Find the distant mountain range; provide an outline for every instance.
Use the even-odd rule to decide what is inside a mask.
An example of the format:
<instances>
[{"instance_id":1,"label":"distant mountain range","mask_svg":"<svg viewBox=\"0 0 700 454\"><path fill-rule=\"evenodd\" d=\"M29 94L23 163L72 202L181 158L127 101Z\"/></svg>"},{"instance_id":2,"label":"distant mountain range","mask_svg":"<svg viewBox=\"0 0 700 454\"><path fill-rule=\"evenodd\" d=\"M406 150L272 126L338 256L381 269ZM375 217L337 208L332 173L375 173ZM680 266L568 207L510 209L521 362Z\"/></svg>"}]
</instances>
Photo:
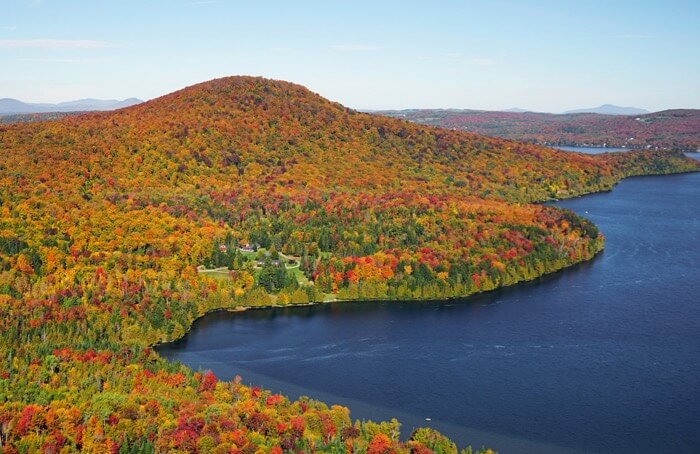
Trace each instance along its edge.
<instances>
[{"instance_id":1,"label":"distant mountain range","mask_svg":"<svg viewBox=\"0 0 700 454\"><path fill-rule=\"evenodd\" d=\"M644 109L633 107L623 107L610 104L605 104L597 107L576 109L563 112L562 114L595 113L605 115L641 115L649 113L651 112ZM536 111L515 107L501 110L501 112L524 113L534 112Z\"/></svg>"},{"instance_id":2,"label":"distant mountain range","mask_svg":"<svg viewBox=\"0 0 700 454\"><path fill-rule=\"evenodd\" d=\"M565 111L564 114L589 113L594 113L608 115L640 115L650 113L648 110L632 107L623 107L609 104L605 104L600 106L592 108L587 108Z\"/></svg>"},{"instance_id":3,"label":"distant mountain range","mask_svg":"<svg viewBox=\"0 0 700 454\"><path fill-rule=\"evenodd\" d=\"M511 108L502 110L504 112L523 113L527 112L531 112L531 111L527 109L517 108L519 107L515 107Z\"/></svg>"},{"instance_id":4,"label":"distant mountain range","mask_svg":"<svg viewBox=\"0 0 700 454\"><path fill-rule=\"evenodd\" d=\"M651 113L644 109L633 107L623 107L610 104L605 104L597 107L570 110L560 113L554 113L554 115L561 115L585 113L592 113L606 115L641 115ZM447 109L414 109L392 110L363 110L368 113L389 112L400 112L408 114L424 111L440 111L457 113L478 112L496 112L487 110L475 109L467 109L449 108ZM518 107L499 110L498 112L519 113L545 113L541 111L535 111Z\"/></svg>"},{"instance_id":5,"label":"distant mountain range","mask_svg":"<svg viewBox=\"0 0 700 454\"><path fill-rule=\"evenodd\" d=\"M0 115L39 113L62 112L89 111L109 111L142 103L142 100L135 98L131 98L119 101L119 100L84 99L53 104L45 103L27 103L11 98L2 98L0 101Z\"/></svg>"}]
</instances>

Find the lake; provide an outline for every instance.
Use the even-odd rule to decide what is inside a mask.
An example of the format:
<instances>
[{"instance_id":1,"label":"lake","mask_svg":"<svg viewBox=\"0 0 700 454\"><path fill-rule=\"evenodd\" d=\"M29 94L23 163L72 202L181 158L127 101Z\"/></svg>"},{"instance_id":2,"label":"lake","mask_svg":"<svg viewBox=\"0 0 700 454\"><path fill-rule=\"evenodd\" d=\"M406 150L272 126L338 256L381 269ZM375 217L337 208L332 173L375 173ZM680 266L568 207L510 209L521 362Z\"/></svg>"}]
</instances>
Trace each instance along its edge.
<instances>
[{"instance_id":1,"label":"lake","mask_svg":"<svg viewBox=\"0 0 700 454\"><path fill-rule=\"evenodd\" d=\"M349 406L355 419L387 419L395 415L403 424L405 438L414 426L431 425L454 439L460 447L486 445L505 453L626 452L647 453L670 452L683 453L700 452L700 204L700 173L667 176L630 178L611 191L556 203L593 220L607 237L606 249L594 260L530 283L456 301L335 303L310 307L251 310L241 313L213 313L197 321L185 339L157 348L161 355L196 368L212 369L222 380L241 374L245 383L259 385L294 398L303 395Z\"/></svg>"},{"instance_id":2,"label":"lake","mask_svg":"<svg viewBox=\"0 0 700 454\"><path fill-rule=\"evenodd\" d=\"M564 151L570 151L583 153L590 154L599 154L603 153L610 152L631 151L629 148L623 148L601 147L591 147L569 146L551 146L553 148Z\"/></svg>"}]
</instances>

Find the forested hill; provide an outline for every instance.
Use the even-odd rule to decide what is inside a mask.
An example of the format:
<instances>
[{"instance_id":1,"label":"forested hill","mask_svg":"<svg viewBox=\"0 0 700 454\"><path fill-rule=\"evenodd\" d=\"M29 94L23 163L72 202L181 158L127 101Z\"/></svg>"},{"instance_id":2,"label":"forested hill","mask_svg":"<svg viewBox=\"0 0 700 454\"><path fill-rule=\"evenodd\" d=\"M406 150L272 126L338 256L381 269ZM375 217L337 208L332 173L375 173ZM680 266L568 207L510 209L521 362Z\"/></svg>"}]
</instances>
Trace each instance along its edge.
<instances>
[{"instance_id":1,"label":"forested hill","mask_svg":"<svg viewBox=\"0 0 700 454\"><path fill-rule=\"evenodd\" d=\"M632 149L658 148L694 151L700 148L700 109L677 109L645 114L629 115L604 115L593 113L547 114L549 113L457 110L415 109L396 111L380 111L375 113L423 124L477 133L495 137L548 145L606 147L624 147Z\"/></svg>"},{"instance_id":2,"label":"forested hill","mask_svg":"<svg viewBox=\"0 0 700 454\"><path fill-rule=\"evenodd\" d=\"M309 401L296 402L235 382L217 382L212 373L197 373L162 360L149 349L154 343L182 336L195 318L212 309L343 299L411 299L461 296L530 279L592 257L603 246L603 237L592 224L574 214L532 202L611 188L618 179L628 175L698 170L698 164L675 152L628 153L591 157L354 112L294 84L249 77L231 77L197 85L140 105L114 112L71 116L52 121L0 126L0 452L72 450L126 452L275 452L298 450L392 452L452 452L454 445L429 429L417 431L409 442L398 442L395 424L352 423L346 409ZM224 273L196 269L223 266Z\"/></svg>"}]
</instances>

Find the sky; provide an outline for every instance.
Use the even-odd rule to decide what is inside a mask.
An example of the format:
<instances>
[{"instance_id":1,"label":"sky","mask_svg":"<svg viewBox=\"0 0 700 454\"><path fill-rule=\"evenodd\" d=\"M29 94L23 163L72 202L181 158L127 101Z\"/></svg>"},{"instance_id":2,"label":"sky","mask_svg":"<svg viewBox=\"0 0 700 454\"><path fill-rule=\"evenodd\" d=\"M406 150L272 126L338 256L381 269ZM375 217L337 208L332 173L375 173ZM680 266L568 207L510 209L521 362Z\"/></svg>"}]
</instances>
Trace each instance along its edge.
<instances>
[{"instance_id":1,"label":"sky","mask_svg":"<svg viewBox=\"0 0 700 454\"><path fill-rule=\"evenodd\" d=\"M354 1L124 0L0 0L0 98L15 98L27 102L59 102L84 98L121 99L132 97L148 100L199 82L230 75L253 75L296 82L327 98L356 109L459 108L498 110L516 107L552 113L610 103L656 111L671 108L700 108L700 0L570 0Z\"/></svg>"}]
</instances>

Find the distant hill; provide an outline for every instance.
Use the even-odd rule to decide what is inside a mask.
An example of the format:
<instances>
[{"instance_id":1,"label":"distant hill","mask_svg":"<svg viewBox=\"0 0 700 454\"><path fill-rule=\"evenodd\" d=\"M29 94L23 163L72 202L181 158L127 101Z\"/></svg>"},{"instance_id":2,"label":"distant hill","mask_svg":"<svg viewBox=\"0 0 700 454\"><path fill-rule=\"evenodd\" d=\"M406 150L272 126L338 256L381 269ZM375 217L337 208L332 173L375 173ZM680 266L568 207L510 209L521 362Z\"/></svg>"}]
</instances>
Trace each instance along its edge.
<instances>
[{"instance_id":1,"label":"distant hill","mask_svg":"<svg viewBox=\"0 0 700 454\"><path fill-rule=\"evenodd\" d=\"M600 106L592 108L587 108L565 111L564 114L590 113L594 113L606 115L637 115L651 113L647 110L633 107L622 107L609 104L605 104Z\"/></svg>"},{"instance_id":2,"label":"distant hill","mask_svg":"<svg viewBox=\"0 0 700 454\"><path fill-rule=\"evenodd\" d=\"M694 150L700 148L700 109L677 109L639 115L603 115L592 113L564 114L554 114L527 112L469 111L453 111L438 109L383 111L377 113L418 123L480 134L484 135L545 145L643 148L652 148Z\"/></svg>"},{"instance_id":3,"label":"distant hill","mask_svg":"<svg viewBox=\"0 0 700 454\"><path fill-rule=\"evenodd\" d=\"M38 113L67 112L84 111L108 111L131 106L142 103L142 100L135 98L131 98L123 100L114 100L84 99L53 104L45 103L27 103L11 98L2 98L0 101L0 115Z\"/></svg>"},{"instance_id":4,"label":"distant hill","mask_svg":"<svg viewBox=\"0 0 700 454\"><path fill-rule=\"evenodd\" d=\"M519 108L518 107L514 107L512 108L501 110L504 112L523 113L527 112L531 112L531 110Z\"/></svg>"}]
</instances>

